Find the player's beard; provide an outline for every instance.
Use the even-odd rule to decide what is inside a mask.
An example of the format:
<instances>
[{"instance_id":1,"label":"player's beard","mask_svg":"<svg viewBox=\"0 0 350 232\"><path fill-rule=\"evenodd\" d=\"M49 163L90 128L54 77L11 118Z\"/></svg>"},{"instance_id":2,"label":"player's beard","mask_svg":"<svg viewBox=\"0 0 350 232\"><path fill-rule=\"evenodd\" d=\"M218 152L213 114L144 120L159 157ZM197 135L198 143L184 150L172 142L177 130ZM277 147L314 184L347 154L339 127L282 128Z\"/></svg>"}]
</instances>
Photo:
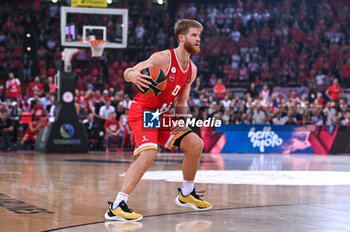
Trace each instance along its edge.
<instances>
[{"instance_id":1,"label":"player's beard","mask_svg":"<svg viewBox=\"0 0 350 232\"><path fill-rule=\"evenodd\" d=\"M184 46L185 50L192 55L193 54L198 54L200 52L200 48L199 47L197 48L192 45L189 41L185 41Z\"/></svg>"}]
</instances>

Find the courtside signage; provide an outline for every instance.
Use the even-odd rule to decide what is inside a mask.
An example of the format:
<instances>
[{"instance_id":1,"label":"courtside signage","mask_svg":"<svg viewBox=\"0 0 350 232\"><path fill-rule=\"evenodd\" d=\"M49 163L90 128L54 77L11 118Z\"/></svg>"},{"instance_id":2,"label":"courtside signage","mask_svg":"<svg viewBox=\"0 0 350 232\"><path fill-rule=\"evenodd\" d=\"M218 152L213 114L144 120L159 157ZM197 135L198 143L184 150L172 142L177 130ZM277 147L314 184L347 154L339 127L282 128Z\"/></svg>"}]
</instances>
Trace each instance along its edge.
<instances>
[{"instance_id":1,"label":"courtside signage","mask_svg":"<svg viewBox=\"0 0 350 232\"><path fill-rule=\"evenodd\" d=\"M102 7L106 8L107 6L107 0L71 0L71 6L74 7L80 6L81 7Z\"/></svg>"},{"instance_id":2,"label":"courtside signage","mask_svg":"<svg viewBox=\"0 0 350 232\"><path fill-rule=\"evenodd\" d=\"M253 148L259 148L260 152L265 152L265 147L270 147L272 148L276 146L281 146L283 143L283 139L278 136L278 134L271 130L271 127L264 127L263 130L258 130L257 131L255 127L252 127L249 132L248 134L248 138L252 144Z\"/></svg>"}]
</instances>

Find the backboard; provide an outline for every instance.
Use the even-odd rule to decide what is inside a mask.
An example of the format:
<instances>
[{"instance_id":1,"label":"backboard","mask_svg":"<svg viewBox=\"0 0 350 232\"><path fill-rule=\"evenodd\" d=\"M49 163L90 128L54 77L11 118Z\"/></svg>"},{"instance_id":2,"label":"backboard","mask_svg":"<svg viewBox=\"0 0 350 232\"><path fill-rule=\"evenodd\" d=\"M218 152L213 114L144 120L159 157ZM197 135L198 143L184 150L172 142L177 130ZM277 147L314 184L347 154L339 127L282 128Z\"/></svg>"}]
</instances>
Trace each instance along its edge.
<instances>
[{"instance_id":1,"label":"backboard","mask_svg":"<svg viewBox=\"0 0 350 232\"><path fill-rule=\"evenodd\" d=\"M61 7L61 45L64 47L90 47L88 40L106 40L105 48L127 48L128 17L128 10L124 9L108 8L109 9L101 8L73 7Z\"/></svg>"}]
</instances>

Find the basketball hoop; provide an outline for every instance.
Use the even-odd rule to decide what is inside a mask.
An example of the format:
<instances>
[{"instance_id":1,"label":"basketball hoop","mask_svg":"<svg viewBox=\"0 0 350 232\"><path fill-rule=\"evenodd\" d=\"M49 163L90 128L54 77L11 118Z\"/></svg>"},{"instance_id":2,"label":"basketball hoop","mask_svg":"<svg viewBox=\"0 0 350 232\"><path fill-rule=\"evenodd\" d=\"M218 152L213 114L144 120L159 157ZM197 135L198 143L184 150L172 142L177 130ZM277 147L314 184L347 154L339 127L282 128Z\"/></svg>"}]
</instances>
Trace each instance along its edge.
<instances>
[{"instance_id":1,"label":"basketball hoop","mask_svg":"<svg viewBox=\"0 0 350 232\"><path fill-rule=\"evenodd\" d=\"M106 45L106 40L91 40L87 41L90 43L91 52L91 56L94 57L98 57L102 56L104 49Z\"/></svg>"}]
</instances>

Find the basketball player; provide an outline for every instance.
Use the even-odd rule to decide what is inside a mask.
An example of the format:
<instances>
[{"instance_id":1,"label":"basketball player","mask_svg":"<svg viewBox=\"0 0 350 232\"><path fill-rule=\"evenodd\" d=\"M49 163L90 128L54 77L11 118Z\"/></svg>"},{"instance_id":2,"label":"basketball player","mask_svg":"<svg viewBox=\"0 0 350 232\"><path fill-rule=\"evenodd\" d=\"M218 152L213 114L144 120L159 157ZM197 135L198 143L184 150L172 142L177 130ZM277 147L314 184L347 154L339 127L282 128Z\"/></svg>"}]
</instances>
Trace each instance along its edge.
<instances>
[{"instance_id":1,"label":"basketball player","mask_svg":"<svg viewBox=\"0 0 350 232\"><path fill-rule=\"evenodd\" d=\"M140 71L150 66L160 67L166 75L167 79L167 85L164 91L160 95L153 97L149 97L139 93L135 98L131 105L128 119L132 131L134 132L135 144L134 156L138 157L134 163L130 166L126 173L120 190L114 202L109 202L109 207L104 217L109 220L129 220L136 221L141 220L143 216L130 210L126 204L130 194L152 163L156 157L158 145L159 144L172 150L176 146L180 147L185 153L182 166L183 178L183 187L178 189L179 193L175 200L176 204L180 206L189 207L198 210L205 210L210 209L212 205L198 196L194 188L194 180L199 164L200 158L204 145L202 139L200 138L188 128L184 127L162 127L158 129L143 128L143 111L150 111L163 112L175 103L176 114L187 114L187 103L190 91L190 87L196 78L197 68L192 62L190 58L191 54L197 54L200 50L200 36L203 29L202 25L198 21L183 19L175 23L174 30L178 43L178 47L174 49L166 50L154 53L148 60L139 63L133 67L125 70L124 75L125 80L134 84L140 89L147 88L151 83L145 79L152 77L141 74Z\"/></svg>"}]
</instances>

